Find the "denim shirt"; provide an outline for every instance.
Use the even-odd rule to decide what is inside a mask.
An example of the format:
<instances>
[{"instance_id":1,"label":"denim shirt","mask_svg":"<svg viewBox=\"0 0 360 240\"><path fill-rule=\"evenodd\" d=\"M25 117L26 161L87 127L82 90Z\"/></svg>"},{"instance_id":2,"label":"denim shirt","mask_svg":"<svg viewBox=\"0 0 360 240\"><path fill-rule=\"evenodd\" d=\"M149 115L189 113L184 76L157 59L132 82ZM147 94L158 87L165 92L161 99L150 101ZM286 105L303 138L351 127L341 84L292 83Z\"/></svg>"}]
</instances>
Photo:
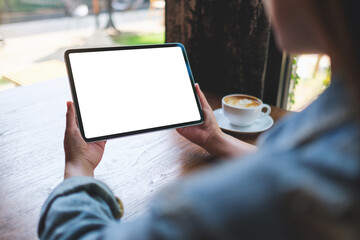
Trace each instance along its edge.
<instances>
[{"instance_id":1,"label":"denim shirt","mask_svg":"<svg viewBox=\"0 0 360 240\"><path fill-rule=\"evenodd\" d=\"M331 85L317 100L301 113L295 113L285 118L260 138L258 151L245 157L222 163L197 173L168 187L155 196L146 215L131 222L122 223L117 219L121 211L112 192L104 183L89 177L74 177L66 180L53 191L42 208L38 229L40 239L360 239L359 228L360 210L359 187L360 173L359 126L356 121L350 98L341 82L334 78Z\"/></svg>"}]
</instances>

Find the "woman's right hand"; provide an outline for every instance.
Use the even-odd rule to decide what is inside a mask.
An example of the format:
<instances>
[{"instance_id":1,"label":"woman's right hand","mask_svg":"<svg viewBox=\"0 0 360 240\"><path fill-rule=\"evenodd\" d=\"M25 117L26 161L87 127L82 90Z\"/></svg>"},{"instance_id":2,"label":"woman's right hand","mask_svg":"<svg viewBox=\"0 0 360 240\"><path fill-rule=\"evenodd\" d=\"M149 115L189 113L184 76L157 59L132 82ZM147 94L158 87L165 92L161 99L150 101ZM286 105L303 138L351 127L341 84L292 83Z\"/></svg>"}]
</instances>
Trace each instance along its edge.
<instances>
[{"instance_id":1,"label":"woman's right hand","mask_svg":"<svg viewBox=\"0 0 360 240\"><path fill-rule=\"evenodd\" d=\"M207 145L215 138L219 135L223 134L219 127L211 107L207 101L205 97L198 84L196 84L195 87L201 103L204 117L204 121L201 125L197 125L193 126L180 128L176 129L178 133L190 141L208 150Z\"/></svg>"},{"instance_id":2,"label":"woman's right hand","mask_svg":"<svg viewBox=\"0 0 360 240\"><path fill-rule=\"evenodd\" d=\"M219 127L215 117L212 110L198 84L196 84L196 90L201 102L204 119L204 124L187 127L179 128L177 129L178 133L190 141L198 145L206 150L213 155L217 157L223 158L236 157L242 156L250 153L256 150L255 146L244 142L222 132Z\"/></svg>"}]
</instances>

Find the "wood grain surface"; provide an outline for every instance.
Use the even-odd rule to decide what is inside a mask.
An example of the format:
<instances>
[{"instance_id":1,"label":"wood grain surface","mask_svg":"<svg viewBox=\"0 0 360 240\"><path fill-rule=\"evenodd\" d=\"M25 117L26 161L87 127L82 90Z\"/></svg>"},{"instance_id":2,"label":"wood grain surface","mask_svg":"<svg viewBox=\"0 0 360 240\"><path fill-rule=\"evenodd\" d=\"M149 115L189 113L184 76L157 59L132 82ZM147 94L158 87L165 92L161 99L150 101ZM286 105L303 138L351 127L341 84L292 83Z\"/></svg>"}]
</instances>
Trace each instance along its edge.
<instances>
[{"instance_id":1,"label":"wood grain surface","mask_svg":"<svg viewBox=\"0 0 360 240\"><path fill-rule=\"evenodd\" d=\"M17 88L0 93L0 218L0 239L37 239L37 224L41 207L48 195L63 179L64 160L63 139L65 124L66 101L71 99L70 91L66 77L45 82ZM105 182L123 202L125 206L124 222L143 213L154 194L175 180L198 169L211 165L213 159L206 151L182 138L175 130L165 130L156 132L120 138L115 140L108 141L103 159L95 172L95 177ZM215 109L221 107L220 96L208 93L206 95L211 105ZM276 120L284 115L285 111L273 107L271 116ZM237 135L249 142L255 142L257 135Z\"/></svg>"}]
</instances>

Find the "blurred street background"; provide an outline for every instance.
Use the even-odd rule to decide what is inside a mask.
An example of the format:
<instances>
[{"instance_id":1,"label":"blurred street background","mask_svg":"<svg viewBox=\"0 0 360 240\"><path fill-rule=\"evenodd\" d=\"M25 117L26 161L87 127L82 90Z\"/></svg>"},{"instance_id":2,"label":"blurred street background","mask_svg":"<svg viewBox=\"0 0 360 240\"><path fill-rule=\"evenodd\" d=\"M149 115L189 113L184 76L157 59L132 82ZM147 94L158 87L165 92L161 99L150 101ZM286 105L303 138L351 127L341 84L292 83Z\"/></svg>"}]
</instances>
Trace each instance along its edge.
<instances>
[{"instance_id":1,"label":"blurred street background","mask_svg":"<svg viewBox=\"0 0 360 240\"><path fill-rule=\"evenodd\" d=\"M112 1L111 22L109 16L108 1L97 2L97 15L94 6L94 2L58 0L0 0L1 13L0 30L0 91L15 87L55 78L66 75L63 59L64 51L69 48L90 47L160 43L164 43L164 1Z\"/></svg>"}]
</instances>

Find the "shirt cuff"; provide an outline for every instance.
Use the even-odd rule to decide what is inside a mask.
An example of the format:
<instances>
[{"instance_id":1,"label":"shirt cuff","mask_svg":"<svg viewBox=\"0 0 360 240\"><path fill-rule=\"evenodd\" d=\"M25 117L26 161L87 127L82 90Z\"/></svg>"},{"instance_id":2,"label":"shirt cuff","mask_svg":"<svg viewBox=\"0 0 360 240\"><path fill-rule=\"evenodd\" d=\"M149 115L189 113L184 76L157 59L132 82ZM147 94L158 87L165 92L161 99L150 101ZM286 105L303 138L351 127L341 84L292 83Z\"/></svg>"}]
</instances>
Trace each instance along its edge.
<instances>
[{"instance_id":1,"label":"shirt cuff","mask_svg":"<svg viewBox=\"0 0 360 240\"><path fill-rule=\"evenodd\" d=\"M41 210L39 223L38 230L39 233L43 231L46 218L48 212L52 204L57 198L73 194L81 191L85 191L91 196L98 197L102 199L106 202L110 209L112 214L115 219L119 219L123 214L123 206L120 200L116 197L114 195L107 185L98 180L91 177L79 176L75 176L77 177L72 177L65 180L54 189L45 202Z\"/></svg>"}]
</instances>

